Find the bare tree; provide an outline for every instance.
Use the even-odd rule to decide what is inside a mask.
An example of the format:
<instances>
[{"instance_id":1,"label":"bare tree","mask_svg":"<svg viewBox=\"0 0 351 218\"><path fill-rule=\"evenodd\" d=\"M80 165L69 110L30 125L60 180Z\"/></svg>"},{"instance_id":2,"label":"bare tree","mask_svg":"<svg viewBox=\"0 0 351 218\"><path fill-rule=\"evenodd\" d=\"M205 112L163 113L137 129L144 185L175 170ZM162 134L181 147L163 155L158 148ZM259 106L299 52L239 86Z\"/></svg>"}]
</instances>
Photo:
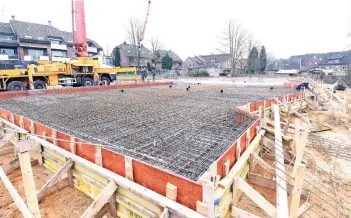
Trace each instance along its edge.
<instances>
[{"instance_id":1,"label":"bare tree","mask_svg":"<svg viewBox=\"0 0 351 218\"><path fill-rule=\"evenodd\" d=\"M135 48L138 48L139 46L142 28L141 21L139 20L134 18L130 18L128 23L127 34L127 42L135 46ZM134 57L136 58L138 55L138 49L135 49L135 52Z\"/></svg>"},{"instance_id":2,"label":"bare tree","mask_svg":"<svg viewBox=\"0 0 351 218\"><path fill-rule=\"evenodd\" d=\"M252 37L251 35L248 35L247 46L247 54L245 56L249 57L248 56L252 48L255 47L258 49L261 47L259 42Z\"/></svg>"},{"instance_id":3,"label":"bare tree","mask_svg":"<svg viewBox=\"0 0 351 218\"><path fill-rule=\"evenodd\" d=\"M161 43L157 37L153 37L152 39L151 37L150 43L152 51L153 56L153 60L154 60L156 66L157 59L159 58L159 56L158 51L164 48L163 44Z\"/></svg>"},{"instance_id":4,"label":"bare tree","mask_svg":"<svg viewBox=\"0 0 351 218\"><path fill-rule=\"evenodd\" d=\"M229 54L231 73L235 73L236 66L241 58L243 58L243 57L247 50L247 45L249 37L247 31L241 24L234 20L228 22L226 28L225 28L221 37L219 37L221 41L220 40L221 49L216 49L223 53L227 53Z\"/></svg>"}]
</instances>

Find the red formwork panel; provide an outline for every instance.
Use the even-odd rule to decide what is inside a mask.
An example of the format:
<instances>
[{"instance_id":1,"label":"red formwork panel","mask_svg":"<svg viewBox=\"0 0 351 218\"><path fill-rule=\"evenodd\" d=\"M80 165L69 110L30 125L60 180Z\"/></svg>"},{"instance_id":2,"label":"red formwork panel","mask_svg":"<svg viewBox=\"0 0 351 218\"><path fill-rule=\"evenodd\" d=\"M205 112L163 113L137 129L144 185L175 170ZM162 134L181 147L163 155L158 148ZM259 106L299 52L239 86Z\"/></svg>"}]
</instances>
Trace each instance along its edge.
<instances>
[{"instance_id":1,"label":"red formwork panel","mask_svg":"<svg viewBox=\"0 0 351 218\"><path fill-rule=\"evenodd\" d=\"M264 101L260 101L262 102L256 102L250 103L250 112L251 112L255 111L259 109L259 107L262 107L260 106L264 107Z\"/></svg>"},{"instance_id":2,"label":"red formwork panel","mask_svg":"<svg viewBox=\"0 0 351 218\"><path fill-rule=\"evenodd\" d=\"M125 177L125 160L124 156L121 155L105 149L103 147L102 150L102 161L103 167L111 171L124 177Z\"/></svg>"},{"instance_id":3,"label":"red formwork panel","mask_svg":"<svg viewBox=\"0 0 351 218\"><path fill-rule=\"evenodd\" d=\"M20 97L27 96L29 95L27 91L16 91L12 92L13 91L9 92L4 92L0 93L0 99L4 99L11 98Z\"/></svg>"},{"instance_id":4,"label":"red formwork panel","mask_svg":"<svg viewBox=\"0 0 351 218\"><path fill-rule=\"evenodd\" d=\"M67 151L71 151L70 146L70 140L72 138L68 135L62 132L57 131L57 145L61 148Z\"/></svg>"},{"instance_id":5,"label":"red formwork panel","mask_svg":"<svg viewBox=\"0 0 351 218\"><path fill-rule=\"evenodd\" d=\"M196 201L202 201L202 185L190 180L180 176L178 176L147 164L136 160L132 161L134 181L139 184L164 196L166 195L166 185L168 182L176 186L177 186L177 202L191 209L196 210Z\"/></svg>"},{"instance_id":6,"label":"red formwork panel","mask_svg":"<svg viewBox=\"0 0 351 218\"><path fill-rule=\"evenodd\" d=\"M233 166L236 160L236 156L237 142L236 142L230 146L221 156L217 161L217 175L220 175L220 178L223 178L224 176L224 168L223 166L226 161L229 161L229 168L230 170Z\"/></svg>"},{"instance_id":7,"label":"red formwork panel","mask_svg":"<svg viewBox=\"0 0 351 218\"><path fill-rule=\"evenodd\" d=\"M27 119L28 118L23 118L23 126L24 124L23 128L29 132L31 132L30 125L31 127L31 120Z\"/></svg>"},{"instance_id":8,"label":"red formwork panel","mask_svg":"<svg viewBox=\"0 0 351 218\"><path fill-rule=\"evenodd\" d=\"M246 132L240 137L239 141L240 139L240 143L241 153L240 155L244 152L246 148L247 138L247 134Z\"/></svg>"},{"instance_id":9,"label":"red formwork panel","mask_svg":"<svg viewBox=\"0 0 351 218\"><path fill-rule=\"evenodd\" d=\"M255 137L256 135L256 129L258 125L259 127L259 120L256 120L252 126L251 125L249 132L250 130L250 144Z\"/></svg>"},{"instance_id":10,"label":"red formwork panel","mask_svg":"<svg viewBox=\"0 0 351 218\"><path fill-rule=\"evenodd\" d=\"M82 140L82 143L80 143L76 144L76 155L77 155L91 162L95 163L95 161L96 147L93 145L86 143L85 144Z\"/></svg>"}]
</instances>

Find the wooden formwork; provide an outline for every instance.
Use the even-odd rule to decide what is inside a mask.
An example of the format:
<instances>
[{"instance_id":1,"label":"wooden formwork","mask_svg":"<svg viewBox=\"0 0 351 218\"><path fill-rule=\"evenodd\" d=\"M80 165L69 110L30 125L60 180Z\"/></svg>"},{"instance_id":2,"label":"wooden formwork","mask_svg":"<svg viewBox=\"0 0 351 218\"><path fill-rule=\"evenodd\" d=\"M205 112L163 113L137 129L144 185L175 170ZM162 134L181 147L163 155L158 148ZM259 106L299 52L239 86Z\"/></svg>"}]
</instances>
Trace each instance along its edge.
<instances>
[{"instance_id":1,"label":"wooden formwork","mask_svg":"<svg viewBox=\"0 0 351 218\"><path fill-rule=\"evenodd\" d=\"M118 217L131 217L135 216L146 217L158 217L162 216L181 217L229 217L245 213L234 206L242 193L254 193L246 183L249 170L250 157L254 154L259 154L262 148L261 137L266 133L261 128L260 117L227 149L228 150L211 165L208 171L197 181L190 180L139 161L86 142L75 137L48 127L19 115L0 109L1 125L7 133L15 132L14 137L21 141L29 141L37 150L39 163L55 173L62 173L62 169L72 160L72 164L67 172L71 173L73 186L95 200L94 204L104 202L97 210L107 212L105 206L107 197L102 202L102 193L113 192L116 196L112 198L116 201L115 207ZM262 106L267 109L279 102L292 102L303 98L303 92L275 99L252 103L236 109L254 113ZM112 196L108 196L109 203ZM12 142L16 145L16 140ZM106 187L110 187L105 192ZM260 198L259 202L264 201Z\"/></svg>"}]
</instances>

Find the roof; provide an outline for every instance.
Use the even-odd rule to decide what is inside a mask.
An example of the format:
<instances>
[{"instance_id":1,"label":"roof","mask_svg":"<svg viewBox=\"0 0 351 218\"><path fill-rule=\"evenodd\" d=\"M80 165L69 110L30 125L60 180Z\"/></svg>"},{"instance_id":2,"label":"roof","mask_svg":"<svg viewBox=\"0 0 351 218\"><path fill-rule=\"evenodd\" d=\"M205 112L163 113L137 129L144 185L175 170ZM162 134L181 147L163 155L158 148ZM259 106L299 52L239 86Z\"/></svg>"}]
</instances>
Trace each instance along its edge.
<instances>
[{"instance_id":1,"label":"roof","mask_svg":"<svg viewBox=\"0 0 351 218\"><path fill-rule=\"evenodd\" d=\"M129 57L131 56L135 56L135 53L136 55L138 51L138 47L137 46L132 44L123 43L117 47L121 48L120 49L125 51L127 56ZM152 52L150 50L143 46L141 46L141 48L140 57L145 58L153 59Z\"/></svg>"},{"instance_id":2,"label":"roof","mask_svg":"<svg viewBox=\"0 0 351 218\"><path fill-rule=\"evenodd\" d=\"M201 55L200 57L204 59L206 63L212 62L213 63L219 63L228 61L230 56L229 54L212 54L210 55Z\"/></svg>"},{"instance_id":3,"label":"roof","mask_svg":"<svg viewBox=\"0 0 351 218\"><path fill-rule=\"evenodd\" d=\"M9 23L4 23L0 22L0 33L10 34L14 34L11 27Z\"/></svg>"},{"instance_id":4,"label":"roof","mask_svg":"<svg viewBox=\"0 0 351 218\"><path fill-rule=\"evenodd\" d=\"M21 42L22 40L20 39L31 39L37 41L50 41L50 36L55 37L61 38L63 41L62 33L61 31L54 27L49 25L40 24L27 22L12 20L11 19L10 23Z\"/></svg>"},{"instance_id":5,"label":"roof","mask_svg":"<svg viewBox=\"0 0 351 218\"><path fill-rule=\"evenodd\" d=\"M172 58L173 62L183 62L181 58L176 54L172 51L171 50L167 51L168 50L158 50L158 52L161 58L167 55L167 53L169 57L170 56Z\"/></svg>"}]
</instances>

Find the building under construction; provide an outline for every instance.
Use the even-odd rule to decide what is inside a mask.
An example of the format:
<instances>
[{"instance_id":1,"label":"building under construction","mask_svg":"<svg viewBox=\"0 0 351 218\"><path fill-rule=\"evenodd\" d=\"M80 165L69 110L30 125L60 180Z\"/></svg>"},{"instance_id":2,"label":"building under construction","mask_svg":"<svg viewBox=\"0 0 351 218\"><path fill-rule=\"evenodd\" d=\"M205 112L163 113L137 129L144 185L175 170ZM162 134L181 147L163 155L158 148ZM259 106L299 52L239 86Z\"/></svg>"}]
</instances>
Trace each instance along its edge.
<instances>
[{"instance_id":1,"label":"building under construction","mask_svg":"<svg viewBox=\"0 0 351 218\"><path fill-rule=\"evenodd\" d=\"M101 217L105 214L121 217L244 217L252 214L238 207L239 198L243 192L248 196L271 217L282 217L277 215L278 211L284 214L292 213L298 215L305 205L299 206L300 198L306 198L306 187L302 188L300 194L293 188L299 185L298 180L285 178L292 166L296 176L300 174L299 167L303 162L299 151L286 159L286 146L291 145L294 137L289 136L289 131L300 128L293 124L285 123L288 127L284 134L280 128L281 116L294 113L308 105L307 100L303 93L295 93L294 89L282 87L265 87L191 84L187 85L158 84L144 84L149 87L129 89L136 85L95 87L10 93L3 93L0 112L3 141L6 146L14 146L20 158L2 167L1 178L6 181L6 175L21 165L22 155L27 154L38 164L50 170L55 175L34 196L36 202L27 202L28 206L15 194L11 195L22 215L29 214L34 217L40 217L40 202L49 191L64 179L68 179L69 184L95 200L80 217ZM269 186L286 199L276 208L247 183ZM265 176L258 177L255 165L264 166L269 170L271 177ZM276 160L271 166L261 158L263 154ZM291 204L288 208L287 193L295 193ZM278 166L288 160L290 164L285 170ZM5 183L7 189L15 193L9 181ZM344 215L349 211L344 206ZM9 148L7 154L14 151ZM302 141L306 136L300 135Z\"/></svg>"}]
</instances>

